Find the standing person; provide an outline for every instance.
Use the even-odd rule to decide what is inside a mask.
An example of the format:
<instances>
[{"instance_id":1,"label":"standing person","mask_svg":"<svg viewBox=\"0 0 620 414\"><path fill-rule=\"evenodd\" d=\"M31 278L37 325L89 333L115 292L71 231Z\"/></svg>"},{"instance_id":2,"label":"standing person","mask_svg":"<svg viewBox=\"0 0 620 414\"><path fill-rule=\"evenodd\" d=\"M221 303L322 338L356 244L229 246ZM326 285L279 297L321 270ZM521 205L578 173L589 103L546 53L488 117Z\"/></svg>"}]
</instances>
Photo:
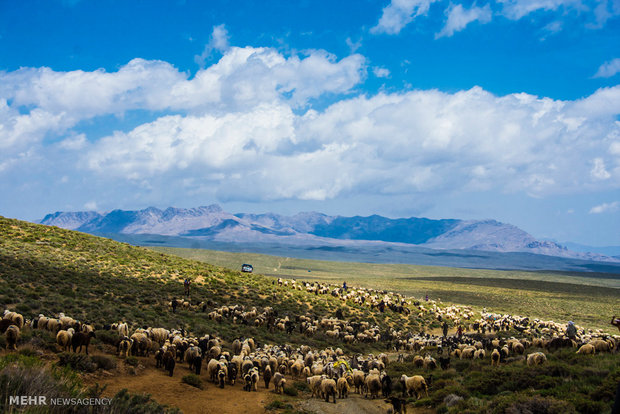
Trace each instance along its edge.
<instances>
[{"instance_id":1,"label":"standing person","mask_svg":"<svg viewBox=\"0 0 620 414\"><path fill-rule=\"evenodd\" d=\"M457 334L458 338L461 338L463 334L463 327L460 325L459 325L457 330Z\"/></svg>"},{"instance_id":2,"label":"standing person","mask_svg":"<svg viewBox=\"0 0 620 414\"><path fill-rule=\"evenodd\" d=\"M346 294L348 288L347 285L346 281L344 281L343 284L343 289Z\"/></svg>"},{"instance_id":3,"label":"standing person","mask_svg":"<svg viewBox=\"0 0 620 414\"><path fill-rule=\"evenodd\" d=\"M174 300L173 298L171 304L173 311L173 313L176 313L176 309L178 305L178 303L175 297Z\"/></svg>"},{"instance_id":4,"label":"standing person","mask_svg":"<svg viewBox=\"0 0 620 414\"><path fill-rule=\"evenodd\" d=\"M443 333L443 337L446 338L447 336L448 330L448 326L446 321L445 320L442 326Z\"/></svg>"},{"instance_id":5,"label":"standing person","mask_svg":"<svg viewBox=\"0 0 620 414\"><path fill-rule=\"evenodd\" d=\"M429 301L429 297L428 294L426 294L425 299L426 303L427 302Z\"/></svg>"},{"instance_id":6,"label":"standing person","mask_svg":"<svg viewBox=\"0 0 620 414\"><path fill-rule=\"evenodd\" d=\"M577 330L573 322L571 321L569 321L567 326L566 333L566 334L569 339L576 340Z\"/></svg>"},{"instance_id":7,"label":"standing person","mask_svg":"<svg viewBox=\"0 0 620 414\"><path fill-rule=\"evenodd\" d=\"M185 296L189 297L190 295L190 282L189 278L186 278L184 282L184 286Z\"/></svg>"}]
</instances>

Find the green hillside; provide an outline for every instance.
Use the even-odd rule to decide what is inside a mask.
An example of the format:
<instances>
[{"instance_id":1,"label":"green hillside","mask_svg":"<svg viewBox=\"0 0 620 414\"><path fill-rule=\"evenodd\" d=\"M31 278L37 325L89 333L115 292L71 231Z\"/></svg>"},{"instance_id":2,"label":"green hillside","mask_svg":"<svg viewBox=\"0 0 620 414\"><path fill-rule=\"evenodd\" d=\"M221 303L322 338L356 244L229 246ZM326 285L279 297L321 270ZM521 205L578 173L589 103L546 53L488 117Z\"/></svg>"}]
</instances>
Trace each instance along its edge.
<instances>
[{"instance_id":1,"label":"green hillside","mask_svg":"<svg viewBox=\"0 0 620 414\"><path fill-rule=\"evenodd\" d=\"M239 269L242 263L252 263L256 272L275 277L292 278L300 280L317 280L338 284L345 280L351 285L373 287L396 291L419 298L428 294L431 299L441 298L444 303L453 303L489 309L495 311L566 322L572 320L585 326L608 330L610 317L617 313L620 300L620 274L507 271L393 264L354 263L287 258L249 253L234 253L197 249L151 247L152 250L210 263L233 269Z\"/></svg>"},{"instance_id":2,"label":"green hillside","mask_svg":"<svg viewBox=\"0 0 620 414\"><path fill-rule=\"evenodd\" d=\"M226 320L219 324L207 318L204 312L196 309L171 312L167 304L174 298L181 298L183 294L183 280L188 277L193 281L191 299L192 306L202 302L208 303L208 312L217 306L237 304L252 307L276 306L280 315L293 317L307 313L314 317L332 316L339 309L344 316L356 316L386 326L383 316L374 315L365 307L360 307L351 303L347 306L329 295L314 296L302 291L295 291L277 286L272 278L258 274L249 274L157 252L81 233L0 217L0 303L30 318L39 314L54 315L60 312L100 326L124 320L139 326L145 325L189 329L196 334L215 333L230 341L238 335L238 327ZM247 326L244 334L253 336L260 341L276 341L284 338L283 333ZM305 343L319 347L329 344L326 337L318 335L312 338L287 338L292 343ZM390 323L398 322L401 328L415 328L422 322L397 316Z\"/></svg>"}]
</instances>

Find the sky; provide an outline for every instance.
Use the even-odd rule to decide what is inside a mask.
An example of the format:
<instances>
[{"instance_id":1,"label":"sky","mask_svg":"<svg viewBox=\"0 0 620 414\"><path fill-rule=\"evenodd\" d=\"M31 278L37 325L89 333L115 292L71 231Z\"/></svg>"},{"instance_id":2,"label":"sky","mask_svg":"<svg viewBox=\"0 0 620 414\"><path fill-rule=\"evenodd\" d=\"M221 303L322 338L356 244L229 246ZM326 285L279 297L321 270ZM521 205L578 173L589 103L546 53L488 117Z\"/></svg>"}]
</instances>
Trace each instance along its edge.
<instances>
[{"instance_id":1,"label":"sky","mask_svg":"<svg viewBox=\"0 0 620 414\"><path fill-rule=\"evenodd\" d=\"M0 215L34 221L51 212L201 206L216 203L231 212L295 214L304 210L344 216L380 214L389 217L492 219L516 225L536 237L599 246L620 245L620 0L492 0L484 1L436 0L242 1L0 0Z\"/></svg>"}]
</instances>

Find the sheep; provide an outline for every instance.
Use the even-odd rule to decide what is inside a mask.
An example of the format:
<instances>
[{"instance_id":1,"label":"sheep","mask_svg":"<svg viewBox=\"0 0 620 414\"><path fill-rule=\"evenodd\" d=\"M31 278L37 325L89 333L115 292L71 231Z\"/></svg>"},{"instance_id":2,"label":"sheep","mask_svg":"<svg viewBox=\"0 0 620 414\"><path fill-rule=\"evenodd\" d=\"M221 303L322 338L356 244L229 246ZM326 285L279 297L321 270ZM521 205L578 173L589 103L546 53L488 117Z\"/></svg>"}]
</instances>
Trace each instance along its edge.
<instances>
[{"instance_id":1,"label":"sheep","mask_svg":"<svg viewBox=\"0 0 620 414\"><path fill-rule=\"evenodd\" d=\"M492 352L491 355L491 366L499 366L500 361L501 357L500 353L496 347Z\"/></svg>"},{"instance_id":2,"label":"sheep","mask_svg":"<svg viewBox=\"0 0 620 414\"><path fill-rule=\"evenodd\" d=\"M415 367L420 368L424 365L424 358L418 355L415 355L413 359L413 363Z\"/></svg>"},{"instance_id":3,"label":"sheep","mask_svg":"<svg viewBox=\"0 0 620 414\"><path fill-rule=\"evenodd\" d=\"M590 342L589 344L585 344L580 347L576 353L579 354L592 355L596 353L596 349Z\"/></svg>"},{"instance_id":4,"label":"sheep","mask_svg":"<svg viewBox=\"0 0 620 414\"><path fill-rule=\"evenodd\" d=\"M39 315L36 328L42 330L46 330L47 328L47 324L49 319L42 314L39 314Z\"/></svg>"},{"instance_id":5,"label":"sheep","mask_svg":"<svg viewBox=\"0 0 620 414\"><path fill-rule=\"evenodd\" d=\"M306 381L312 394L313 395L310 396L315 397L319 389L320 384L323 379L323 376L319 375L315 375L307 378Z\"/></svg>"},{"instance_id":6,"label":"sheep","mask_svg":"<svg viewBox=\"0 0 620 414\"><path fill-rule=\"evenodd\" d=\"M278 373L276 373L273 377L273 382L276 394L277 393L282 393L285 385L286 385L286 380L282 374Z\"/></svg>"},{"instance_id":7,"label":"sheep","mask_svg":"<svg viewBox=\"0 0 620 414\"><path fill-rule=\"evenodd\" d=\"M348 394L349 392L350 386L346 378L345 377L341 377L337 380L337 384L336 384L338 392L338 396L340 399L347 398L348 398Z\"/></svg>"},{"instance_id":8,"label":"sheep","mask_svg":"<svg viewBox=\"0 0 620 414\"><path fill-rule=\"evenodd\" d=\"M17 349L16 344L20 336L20 329L18 326L14 325L10 325L6 330L5 334L6 338L6 349L9 350L15 350Z\"/></svg>"},{"instance_id":9,"label":"sheep","mask_svg":"<svg viewBox=\"0 0 620 414\"><path fill-rule=\"evenodd\" d=\"M21 314L7 310L6 309L3 318L11 321L13 325L17 326L20 330L23 328L24 324L24 318Z\"/></svg>"},{"instance_id":10,"label":"sheep","mask_svg":"<svg viewBox=\"0 0 620 414\"><path fill-rule=\"evenodd\" d=\"M71 341L73 352L78 354L84 345L85 349L86 355L88 355L88 348L91 338L97 337L94 332L87 333L81 332L76 332L72 337ZM79 351L77 350L79 347Z\"/></svg>"},{"instance_id":11,"label":"sheep","mask_svg":"<svg viewBox=\"0 0 620 414\"><path fill-rule=\"evenodd\" d=\"M379 393L382 389L381 383L379 375L375 374L371 374L366 377L365 381L366 393L365 397L368 397L369 392L372 399L379 396Z\"/></svg>"},{"instance_id":12,"label":"sheep","mask_svg":"<svg viewBox=\"0 0 620 414\"><path fill-rule=\"evenodd\" d=\"M426 355L424 359L424 368L428 370L432 370L437 368L437 365L436 360L429 355Z\"/></svg>"},{"instance_id":13,"label":"sheep","mask_svg":"<svg viewBox=\"0 0 620 414\"><path fill-rule=\"evenodd\" d=\"M353 372L353 383L355 388L355 392L359 394L361 394L361 390L364 385L364 381L365 379L363 371L355 370Z\"/></svg>"},{"instance_id":14,"label":"sheep","mask_svg":"<svg viewBox=\"0 0 620 414\"><path fill-rule=\"evenodd\" d=\"M227 374L227 367L225 364L221 363L219 365L219 369L217 373L217 377L219 385L219 387L223 389L225 385Z\"/></svg>"},{"instance_id":15,"label":"sheep","mask_svg":"<svg viewBox=\"0 0 620 414\"><path fill-rule=\"evenodd\" d=\"M415 375L411 377L409 377L404 374L401 377L400 381L403 388L403 393L408 396L412 396L414 392L417 400L421 399L422 394L423 390L428 398L428 387L423 377L419 375Z\"/></svg>"},{"instance_id":16,"label":"sheep","mask_svg":"<svg viewBox=\"0 0 620 414\"><path fill-rule=\"evenodd\" d=\"M389 399L385 399L385 402L389 403L393 406L390 408L388 408L388 413L397 414L406 414L406 400L396 397L390 397Z\"/></svg>"},{"instance_id":17,"label":"sheep","mask_svg":"<svg viewBox=\"0 0 620 414\"><path fill-rule=\"evenodd\" d=\"M473 358L476 359L484 359L486 355L486 353L484 349L477 349L474 353Z\"/></svg>"},{"instance_id":18,"label":"sheep","mask_svg":"<svg viewBox=\"0 0 620 414\"><path fill-rule=\"evenodd\" d=\"M162 359L163 365L164 365L164 369L168 372L170 377L172 377L176 363L175 355L171 352L170 348L164 352Z\"/></svg>"},{"instance_id":19,"label":"sheep","mask_svg":"<svg viewBox=\"0 0 620 414\"><path fill-rule=\"evenodd\" d=\"M541 365L547 361L546 357L544 353L540 352L534 352L536 353L528 354L527 359L527 365L530 366L537 365Z\"/></svg>"},{"instance_id":20,"label":"sheep","mask_svg":"<svg viewBox=\"0 0 620 414\"><path fill-rule=\"evenodd\" d=\"M249 373L251 380L252 389L253 391L257 391L257 384L259 380L259 373L257 368L252 368Z\"/></svg>"},{"instance_id":21,"label":"sheep","mask_svg":"<svg viewBox=\"0 0 620 414\"><path fill-rule=\"evenodd\" d=\"M63 351L69 351L71 347L72 343L72 339L73 333L72 331L65 330L61 330L57 333L56 337L56 341Z\"/></svg>"},{"instance_id":22,"label":"sheep","mask_svg":"<svg viewBox=\"0 0 620 414\"><path fill-rule=\"evenodd\" d=\"M217 384L217 375L220 369L220 366L218 361L214 359L210 359L207 365L207 377L212 381Z\"/></svg>"},{"instance_id":23,"label":"sheep","mask_svg":"<svg viewBox=\"0 0 620 414\"><path fill-rule=\"evenodd\" d=\"M263 373L263 377L265 385L265 388L267 389L269 388L269 384L271 380L272 376L272 371L270 366L266 366L264 371Z\"/></svg>"},{"instance_id":24,"label":"sheep","mask_svg":"<svg viewBox=\"0 0 620 414\"><path fill-rule=\"evenodd\" d=\"M185 362L188 362L190 371L193 369L197 371L196 374L199 375L200 373L200 368L197 367L198 361L200 359L200 366L202 362L202 356L200 348L196 346L191 346L185 351L184 358Z\"/></svg>"},{"instance_id":25,"label":"sheep","mask_svg":"<svg viewBox=\"0 0 620 414\"><path fill-rule=\"evenodd\" d=\"M123 337L119 343L118 350L119 348L119 357L125 356L126 357L128 356L133 344L133 341L126 337Z\"/></svg>"},{"instance_id":26,"label":"sheep","mask_svg":"<svg viewBox=\"0 0 620 414\"><path fill-rule=\"evenodd\" d=\"M47 320L46 329L56 334L61 328L60 320L51 318Z\"/></svg>"},{"instance_id":27,"label":"sheep","mask_svg":"<svg viewBox=\"0 0 620 414\"><path fill-rule=\"evenodd\" d=\"M298 378L301 374L302 370L304 369L304 365L302 361L300 360L296 360L291 366L290 370L293 378L294 379Z\"/></svg>"},{"instance_id":28,"label":"sheep","mask_svg":"<svg viewBox=\"0 0 620 414\"><path fill-rule=\"evenodd\" d=\"M117 329L119 336L124 337L122 336L128 337L129 335L129 329L127 323L123 322L122 322L118 324Z\"/></svg>"},{"instance_id":29,"label":"sheep","mask_svg":"<svg viewBox=\"0 0 620 414\"><path fill-rule=\"evenodd\" d=\"M336 393L337 395L336 381L332 379L325 379L321 382L320 387L323 397L324 397L326 402L329 402L329 399L330 395L333 396L333 402L336 403Z\"/></svg>"},{"instance_id":30,"label":"sheep","mask_svg":"<svg viewBox=\"0 0 620 414\"><path fill-rule=\"evenodd\" d=\"M596 339L590 342L590 344L594 347L597 352L611 352L612 348L608 342L601 339Z\"/></svg>"}]
</instances>

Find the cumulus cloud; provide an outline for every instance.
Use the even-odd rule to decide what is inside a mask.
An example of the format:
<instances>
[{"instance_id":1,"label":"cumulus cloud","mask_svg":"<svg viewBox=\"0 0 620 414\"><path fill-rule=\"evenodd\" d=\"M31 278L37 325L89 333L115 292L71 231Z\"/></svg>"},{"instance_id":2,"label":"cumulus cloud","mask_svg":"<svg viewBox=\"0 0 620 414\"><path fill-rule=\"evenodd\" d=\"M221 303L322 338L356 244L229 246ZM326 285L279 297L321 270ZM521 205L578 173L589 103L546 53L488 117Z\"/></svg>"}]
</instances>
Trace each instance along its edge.
<instances>
[{"instance_id":1,"label":"cumulus cloud","mask_svg":"<svg viewBox=\"0 0 620 414\"><path fill-rule=\"evenodd\" d=\"M205 46L204 50L201 54L194 57L195 62L202 67L204 67L206 60L212 55L213 51L225 52L229 47L229 35L227 30L224 24L213 26L213 30L209 42Z\"/></svg>"},{"instance_id":2,"label":"cumulus cloud","mask_svg":"<svg viewBox=\"0 0 620 414\"><path fill-rule=\"evenodd\" d=\"M380 19L377 25L370 29L370 32L374 34L397 34L408 24L418 17L426 15L430 9L430 5L439 0L392 0L389 5L384 8Z\"/></svg>"},{"instance_id":3,"label":"cumulus cloud","mask_svg":"<svg viewBox=\"0 0 620 414\"><path fill-rule=\"evenodd\" d=\"M374 67L373 69L373 73L376 77L381 78L386 78L390 77L390 72L388 69L381 67Z\"/></svg>"},{"instance_id":4,"label":"cumulus cloud","mask_svg":"<svg viewBox=\"0 0 620 414\"><path fill-rule=\"evenodd\" d=\"M467 25L473 22L478 21L483 24L491 21L492 13L490 6L488 4L483 7L478 7L475 5L468 9L459 4L455 5L452 5L446 10L447 22L440 32L435 35L435 38L448 37L452 36L456 32L463 30Z\"/></svg>"},{"instance_id":5,"label":"cumulus cloud","mask_svg":"<svg viewBox=\"0 0 620 414\"><path fill-rule=\"evenodd\" d=\"M536 197L602 190L617 190L620 185L620 86L600 89L588 97L573 101L560 101L522 93L498 96L478 87L452 93L430 90L365 95L351 94L366 75L366 60L358 54L339 59L323 51L311 51L303 55L285 56L271 48L229 47L219 61L197 72L193 79L166 62L135 59L115 72L95 71L56 72L46 68L26 68L0 75L0 173L18 169L23 161L51 151L58 165L45 164L68 176L88 174L112 193L119 183L141 189L170 188L199 196L207 193L222 201L326 200L348 195L376 195L449 194L480 191L523 193ZM81 120L136 110L163 111L153 121L97 139L88 136L76 126ZM334 103L318 111L312 107L312 99L338 93ZM81 203L103 197L89 193Z\"/></svg>"},{"instance_id":6,"label":"cumulus cloud","mask_svg":"<svg viewBox=\"0 0 620 414\"><path fill-rule=\"evenodd\" d=\"M601 65L594 76L596 78L602 77L607 78L615 76L616 74L620 72L620 58L616 58L612 60Z\"/></svg>"},{"instance_id":7,"label":"cumulus cloud","mask_svg":"<svg viewBox=\"0 0 620 414\"><path fill-rule=\"evenodd\" d=\"M620 202L616 201L615 202L609 203L604 203L600 205L591 208L589 212L591 214L598 214L615 212L619 210L620 210Z\"/></svg>"},{"instance_id":8,"label":"cumulus cloud","mask_svg":"<svg viewBox=\"0 0 620 414\"><path fill-rule=\"evenodd\" d=\"M611 156L610 141L620 129L608 111L592 111L599 99L597 93L580 101L557 101L525 94L497 96L477 87L452 94L432 90L356 97L339 101L321 112L313 110L298 115L285 103L260 105L250 110L220 115L188 116L166 116L126 133L117 133L94 144L83 160L85 167L105 176L128 177L138 182L149 177L189 175L216 189L219 198L226 201L296 199L324 200L347 194L382 194L391 195L438 192L442 193L489 190L505 192L521 192L537 197L616 187L620 179L620 160ZM620 103L620 87L607 92L608 96ZM608 171L605 162L619 167Z\"/></svg>"}]
</instances>

